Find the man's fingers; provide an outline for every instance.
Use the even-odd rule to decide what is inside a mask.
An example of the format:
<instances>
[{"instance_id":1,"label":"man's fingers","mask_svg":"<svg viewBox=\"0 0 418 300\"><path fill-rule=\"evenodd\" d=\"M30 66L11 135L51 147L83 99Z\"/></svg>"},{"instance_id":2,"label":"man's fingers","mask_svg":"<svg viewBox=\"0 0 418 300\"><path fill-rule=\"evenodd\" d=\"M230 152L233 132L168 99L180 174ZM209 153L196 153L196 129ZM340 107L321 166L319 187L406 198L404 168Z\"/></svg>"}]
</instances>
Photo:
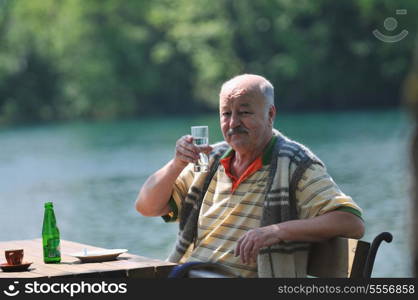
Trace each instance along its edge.
<instances>
[{"instance_id":1,"label":"man's fingers","mask_svg":"<svg viewBox=\"0 0 418 300\"><path fill-rule=\"evenodd\" d=\"M238 256L239 254L241 262L245 264L249 263L250 253L252 249L252 244L254 243L250 240L249 239L247 235L245 235L239 239L237 243L235 256Z\"/></svg>"},{"instance_id":2,"label":"man's fingers","mask_svg":"<svg viewBox=\"0 0 418 300\"><path fill-rule=\"evenodd\" d=\"M196 146L192 144L193 138L187 135L182 137L177 141L176 146L175 152L176 158L184 162L189 163L194 163L199 159L199 155Z\"/></svg>"},{"instance_id":3,"label":"man's fingers","mask_svg":"<svg viewBox=\"0 0 418 300\"><path fill-rule=\"evenodd\" d=\"M241 262L245 264L245 247L247 242L245 241L247 240L243 240L240 245L239 250L239 254Z\"/></svg>"},{"instance_id":4,"label":"man's fingers","mask_svg":"<svg viewBox=\"0 0 418 300\"><path fill-rule=\"evenodd\" d=\"M182 137L177 141L176 146L176 157L185 162L192 163L196 163L196 162L199 158L199 153L204 153L209 154L213 149L211 146L207 145L197 146L193 144L193 137L189 135L187 135Z\"/></svg>"},{"instance_id":5,"label":"man's fingers","mask_svg":"<svg viewBox=\"0 0 418 300\"><path fill-rule=\"evenodd\" d=\"M193 141L193 138L188 136L185 136L179 140L177 144L177 146L180 146L184 148L197 153L198 151L198 147L195 146L192 141Z\"/></svg>"},{"instance_id":6,"label":"man's fingers","mask_svg":"<svg viewBox=\"0 0 418 300\"><path fill-rule=\"evenodd\" d=\"M183 148L181 148L180 145L178 149L176 149L176 157L180 159L189 163L193 163L197 161L198 157L198 155L191 151Z\"/></svg>"},{"instance_id":7,"label":"man's fingers","mask_svg":"<svg viewBox=\"0 0 418 300\"><path fill-rule=\"evenodd\" d=\"M263 245L262 241L260 239L260 234L261 234L259 230L255 230L253 229L244 234L239 240L238 238L237 244L235 250L235 256L240 256L241 262L245 264L249 264L257 261L257 257L260 249Z\"/></svg>"},{"instance_id":8,"label":"man's fingers","mask_svg":"<svg viewBox=\"0 0 418 300\"><path fill-rule=\"evenodd\" d=\"M250 257L252 262L255 263L257 262L257 258L259 251L259 246L258 248L255 244L252 249L252 251Z\"/></svg>"},{"instance_id":9,"label":"man's fingers","mask_svg":"<svg viewBox=\"0 0 418 300\"><path fill-rule=\"evenodd\" d=\"M193 148L188 147L181 144L179 144L177 150L177 152L181 155L189 157L194 158L194 160L197 160L199 158L199 154L196 152L195 152Z\"/></svg>"},{"instance_id":10,"label":"man's fingers","mask_svg":"<svg viewBox=\"0 0 418 300\"><path fill-rule=\"evenodd\" d=\"M197 146L192 143L182 143L181 145L182 147L191 151L197 154L197 155L201 152L205 152L202 150L202 146Z\"/></svg>"},{"instance_id":11,"label":"man's fingers","mask_svg":"<svg viewBox=\"0 0 418 300\"><path fill-rule=\"evenodd\" d=\"M252 241L248 240L247 241L246 243L242 245L241 250L241 258L243 263L245 264L249 264L251 261L251 256L254 244Z\"/></svg>"},{"instance_id":12,"label":"man's fingers","mask_svg":"<svg viewBox=\"0 0 418 300\"><path fill-rule=\"evenodd\" d=\"M191 135L187 135L183 137L185 141L189 142L187 143L192 143L193 141L193 137Z\"/></svg>"},{"instance_id":13,"label":"man's fingers","mask_svg":"<svg viewBox=\"0 0 418 300\"><path fill-rule=\"evenodd\" d=\"M199 146L200 150L206 154L209 154L213 149L213 147L209 146L200 146L200 148Z\"/></svg>"},{"instance_id":14,"label":"man's fingers","mask_svg":"<svg viewBox=\"0 0 418 300\"><path fill-rule=\"evenodd\" d=\"M237 242L237 244L235 248L234 255L235 256L239 256L240 254L240 248L243 238L241 237Z\"/></svg>"}]
</instances>

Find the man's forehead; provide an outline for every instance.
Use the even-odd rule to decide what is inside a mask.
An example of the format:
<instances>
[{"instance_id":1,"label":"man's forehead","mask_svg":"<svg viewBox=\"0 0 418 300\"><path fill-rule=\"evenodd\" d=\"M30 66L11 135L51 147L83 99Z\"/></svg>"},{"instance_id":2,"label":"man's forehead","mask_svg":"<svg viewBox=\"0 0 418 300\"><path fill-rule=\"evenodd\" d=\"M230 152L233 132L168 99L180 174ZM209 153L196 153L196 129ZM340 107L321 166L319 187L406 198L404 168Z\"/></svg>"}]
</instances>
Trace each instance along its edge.
<instances>
[{"instance_id":1,"label":"man's forehead","mask_svg":"<svg viewBox=\"0 0 418 300\"><path fill-rule=\"evenodd\" d=\"M220 95L220 105L231 105L235 103L239 105L240 106L250 106L257 103L264 98L261 95L253 90L241 89L236 89L234 90L233 90L229 93L224 93Z\"/></svg>"},{"instance_id":2,"label":"man's forehead","mask_svg":"<svg viewBox=\"0 0 418 300\"><path fill-rule=\"evenodd\" d=\"M256 99L251 99L247 97L241 96L243 97L231 98L224 98L220 100L220 105L221 109L224 108L228 108L234 105L234 106L243 107L251 107L258 104L258 100L257 102Z\"/></svg>"},{"instance_id":3,"label":"man's forehead","mask_svg":"<svg viewBox=\"0 0 418 300\"><path fill-rule=\"evenodd\" d=\"M234 104L240 107L250 107L251 105L251 101L247 101L244 99L227 99L224 101L221 100L221 108L224 107L228 107Z\"/></svg>"}]
</instances>

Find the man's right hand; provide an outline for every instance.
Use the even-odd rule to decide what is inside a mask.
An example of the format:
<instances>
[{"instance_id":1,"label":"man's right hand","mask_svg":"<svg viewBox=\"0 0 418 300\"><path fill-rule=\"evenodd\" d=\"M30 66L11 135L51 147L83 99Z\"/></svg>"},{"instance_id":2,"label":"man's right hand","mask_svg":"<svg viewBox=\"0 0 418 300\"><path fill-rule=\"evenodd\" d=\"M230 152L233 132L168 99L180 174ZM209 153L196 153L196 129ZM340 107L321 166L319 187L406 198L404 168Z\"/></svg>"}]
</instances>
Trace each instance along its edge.
<instances>
[{"instance_id":1,"label":"man's right hand","mask_svg":"<svg viewBox=\"0 0 418 300\"><path fill-rule=\"evenodd\" d=\"M175 157L163 167L149 177L143 185L138 195L136 202L136 210L145 216L159 216L167 214L170 210L168 203L173 189L173 185L178 176L187 165L189 163L195 163L199 157L199 153L209 153L213 150L211 146L197 146L193 144L193 136L187 135L182 137L176 142Z\"/></svg>"},{"instance_id":2,"label":"man's right hand","mask_svg":"<svg viewBox=\"0 0 418 300\"><path fill-rule=\"evenodd\" d=\"M212 151L212 147L208 145L206 146L197 146L193 144L193 137L190 135L186 135L177 140L175 150L175 157L173 163L177 166L182 168L186 167L190 163L196 163L199 158L199 153L204 153L208 154Z\"/></svg>"}]
</instances>

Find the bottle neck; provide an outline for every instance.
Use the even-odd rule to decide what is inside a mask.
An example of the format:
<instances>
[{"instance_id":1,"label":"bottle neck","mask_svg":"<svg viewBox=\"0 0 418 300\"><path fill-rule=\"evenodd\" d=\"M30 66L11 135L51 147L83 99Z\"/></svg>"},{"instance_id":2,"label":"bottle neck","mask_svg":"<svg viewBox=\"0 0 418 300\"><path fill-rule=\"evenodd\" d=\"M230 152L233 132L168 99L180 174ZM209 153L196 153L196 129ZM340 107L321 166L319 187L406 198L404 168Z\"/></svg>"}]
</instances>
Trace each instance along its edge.
<instances>
[{"instance_id":1,"label":"bottle neck","mask_svg":"<svg viewBox=\"0 0 418 300\"><path fill-rule=\"evenodd\" d=\"M56 225L56 220L53 208L51 207L47 207L45 208L44 221L44 226L50 226L55 227Z\"/></svg>"}]
</instances>

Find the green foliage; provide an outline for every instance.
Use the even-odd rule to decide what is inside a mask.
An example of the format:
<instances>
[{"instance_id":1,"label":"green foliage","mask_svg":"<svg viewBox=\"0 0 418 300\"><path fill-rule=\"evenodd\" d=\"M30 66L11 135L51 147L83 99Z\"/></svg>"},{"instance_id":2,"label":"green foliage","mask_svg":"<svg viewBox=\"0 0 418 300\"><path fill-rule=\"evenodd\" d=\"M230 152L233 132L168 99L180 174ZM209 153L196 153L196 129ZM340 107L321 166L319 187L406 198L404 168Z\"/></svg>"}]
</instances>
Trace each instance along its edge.
<instances>
[{"instance_id":1,"label":"green foliage","mask_svg":"<svg viewBox=\"0 0 418 300\"><path fill-rule=\"evenodd\" d=\"M327 109L392 106L400 103L400 88L409 67L416 33L418 1L362 0L342 1L320 0L315 1L265 0L254 1L246 0L153 0L88 0L0 0L0 122L13 122L89 118L118 118L160 113L195 112L216 109L219 89L223 81L243 72L261 74L270 79L276 88L276 103L280 109ZM395 43L385 43L375 38L371 32L376 29L391 36L406 28L410 34L402 41ZM387 17L396 17L399 27L392 33L385 31L382 24ZM395 9L407 9L407 15L396 16Z\"/></svg>"}]
</instances>

